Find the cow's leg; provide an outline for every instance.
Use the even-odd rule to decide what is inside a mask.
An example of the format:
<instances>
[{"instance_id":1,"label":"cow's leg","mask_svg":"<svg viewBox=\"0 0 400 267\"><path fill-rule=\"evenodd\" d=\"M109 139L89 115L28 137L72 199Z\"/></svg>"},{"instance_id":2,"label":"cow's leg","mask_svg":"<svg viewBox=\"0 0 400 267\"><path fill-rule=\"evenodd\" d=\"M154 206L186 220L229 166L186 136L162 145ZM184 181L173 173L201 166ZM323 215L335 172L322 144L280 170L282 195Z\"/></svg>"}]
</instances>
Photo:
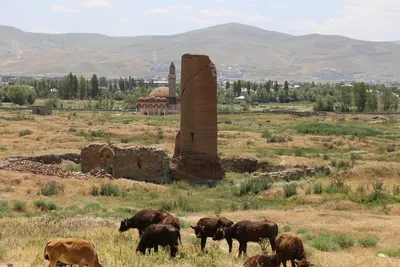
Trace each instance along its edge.
<instances>
[{"instance_id":1,"label":"cow's leg","mask_svg":"<svg viewBox=\"0 0 400 267\"><path fill-rule=\"evenodd\" d=\"M243 249L244 243L243 242L239 242L239 252L238 257L241 257Z\"/></svg>"},{"instance_id":2,"label":"cow's leg","mask_svg":"<svg viewBox=\"0 0 400 267\"><path fill-rule=\"evenodd\" d=\"M229 248L229 253L233 252L232 251L232 246L233 240L231 238L227 238L226 240L228 244Z\"/></svg>"},{"instance_id":3,"label":"cow's leg","mask_svg":"<svg viewBox=\"0 0 400 267\"><path fill-rule=\"evenodd\" d=\"M142 235L142 229L138 229L139 233L139 237L143 236Z\"/></svg>"},{"instance_id":4,"label":"cow's leg","mask_svg":"<svg viewBox=\"0 0 400 267\"><path fill-rule=\"evenodd\" d=\"M207 237L202 237L201 240L201 251L203 251L205 247L207 239Z\"/></svg>"},{"instance_id":5,"label":"cow's leg","mask_svg":"<svg viewBox=\"0 0 400 267\"><path fill-rule=\"evenodd\" d=\"M171 258L174 258L176 255L178 251L178 249L176 245L170 245L170 254Z\"/></svg>"},{"instance_id":6,"label":"cow's leg","mask_svg":"<svg viewBox=\"0 0 400 267\"><path fill-rule=\"evenodd\" d=\"M158 246L157 244L154 248L154 252L157 253L158 251Z\"/></svg>"},{"instance_id":7,"label":"cow's leg","mask_svg":"<svg viewBox=\"0 0 400 267\"><path fill-rule=\"evenodd\" d=\"M296 264L293 258L291 261L291 265L292 267L296 267Z\"/></svg>"},{"instance_id":8,"label":"cow's leg","mask_svg":"<svg viewBox=\"0 0 400 267\"><path fill-rule=\"evenodd\" d=\"M275 240L274 238L269 238L269 240L271 247L271 248L274 253L276 249Z\"/></svg>"},{"instance_id":9,"label":"cow's leg","mask_svg":"<svg viewBox=\"0 0 400 267\"><path fill-rule=\"evenodd\" d=\"M247 242L245 242L243 246L243 251L245 257L247 254Z\"/></svg>"},{"instance_id":10,"label":"cow's leg","mask_svg":"<svg viewBox=\"0 0 400 267\"><path fill-rule=\"evenodd\" d=\"M286 262L286 260L283 260L282 263L284 267L287 267Z\"/></svg>"}]
</instances>

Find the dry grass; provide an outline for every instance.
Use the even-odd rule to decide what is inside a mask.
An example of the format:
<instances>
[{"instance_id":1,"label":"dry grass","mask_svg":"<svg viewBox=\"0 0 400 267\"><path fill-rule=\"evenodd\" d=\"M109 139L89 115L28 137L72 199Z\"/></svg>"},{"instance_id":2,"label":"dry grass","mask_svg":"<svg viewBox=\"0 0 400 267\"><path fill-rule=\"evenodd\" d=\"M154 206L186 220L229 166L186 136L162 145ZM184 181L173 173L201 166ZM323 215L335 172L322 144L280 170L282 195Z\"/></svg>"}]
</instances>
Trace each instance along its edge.
<instances>
[{"instance_id":1,"label":"dry grass","mask_svg":"<svg viewBox=\"0 0 400 267\"><path fill-rule=\"evenodd\" d=\"M199 243L188 226L204 216L215 216L214 206L222 203L222 215L237 221L244 219L255 220L267 218L278 223L279 227L289 226L292 234L300 230L312 236L322 232L350 234L354 240L371 236L378 237L377 247L365 248L359 245L337 252L321 252L312 247L312 241L302 235L310 259L318 266L400 266L400 258L376 258L378 250L400 249L400 204L393 202L366 206L353 201L349 195L337 194L306 194L315 179L310 179L298 182L298 194L288 199L283 198L282 182L256 196L234 197L228 194L233 187L229 182L218 189L188 188L184 185L158 185L121 179L111 182L128 193L118 197L94 197L90 195L91 187L110 182L102 179L93 180L65 179L12 172L0 170L0 201L7 201L9 208L0 220L0 263L12 263L16 266L46 266L43 257L43 246L48 239L58 237L79 237L91 239L95 242L101 259L106 266L243 266L244 259L236 259L238 245L235 241L233 255L228 255L226 242L207 241L207 254L199 251ZM374 137L362 138L347 136L317 136L296 134L295 127L298 123L342 123L364 127L373 127L389 136L398 136L397 117L374 119L367 115L353 121L352 116L334 115L323 118L300 118L284 115L245 114L219 116L219 122L229 121L233 123L219 123L219 152L226 156L239 155L287 165L328 166L331 159L350 161L350 151L363 151L355 166L346 171L342 170L334 175L346 177L346 183L354 193L359 185L367 185L370 193L373 182L383 181L385 192L389 192L398 181L400 162L399 152L387 153L385 148L392 143L398 144L397 138ZM0 159L9 156L25 156L79 152L81 147L94 141L116 143L123 146L136 145L150 145L166 149L172 155L174 148L175 136L179 126L178 117L172 116L163 118L145 117L139 115L84 112L80 113L58 112L49 117L33 116L28 113L0 111ZM170 260L166 252L144 257L134 254L138 240L137 231L121 234L117 231L120 218L129 217L138 209L159 207L165 201L175 201L181 197L189 204L201 204L199 212L172 210L181 220L184 226L182 230L184 246L176 260ZM45 197L37 195L41 187L50 181L56 181L64 186L64 193L58 196ZM291 136L292 141L281 143L267 143L261 133L267 129L273 134ZM235 211L230 205L256 200L262 205L260 210ZM39 199L54 202L60 209L46 213L37 209L33 202ZM12 204L16 201L26 202L25 212L13 211ZM249 177L243 175L231 175L227 178L236 185ZM252 255L261 253L259 244L251 244L248 253ZM103 137L92 137L89 132L102 130L109 134ZM19 132L25 129L32 130L32 135L20 137ZM155 142L158 129L162 128L163 140ZM329 183L329 179L323 177L318 180L325 188ZM26 119L13 121L1 118L18 116ZM330 160L322 159L325 153Z\"/></svg>"}]
</instances>

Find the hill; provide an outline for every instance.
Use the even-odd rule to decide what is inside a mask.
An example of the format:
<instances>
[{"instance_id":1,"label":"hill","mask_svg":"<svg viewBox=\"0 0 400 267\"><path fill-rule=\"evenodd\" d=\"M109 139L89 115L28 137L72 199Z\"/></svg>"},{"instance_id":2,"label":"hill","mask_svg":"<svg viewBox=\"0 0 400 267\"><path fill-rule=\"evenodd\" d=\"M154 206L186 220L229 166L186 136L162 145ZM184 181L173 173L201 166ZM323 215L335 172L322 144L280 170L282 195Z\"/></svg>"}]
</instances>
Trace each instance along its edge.
<instances>
[{"instance_id":1,"label":"hill","mask_svg":"<svg viewBox=\"0 0 400 267\"><path fill-rule=\"evenodd\" d=\"M326 79L348 79L385 80L389 81L400 78L400 50L397 44L386 42L373 42L361 41L339 36L316 35L294 36L265 30L250 26L234 23L230 23L170 36L113 37L99 34L46 34L25 32L9 26L0 26L0 74L47 75L63 75L68 72L89 76L94 73L111 77L130 76L145 76L152 77L166 72L170 60L179 64L182 53L199 53L208 54L216 64L220 74L234 76L241 73L248 79L268 78L281 79L309 80L313 78Z\"/></svg>"}]
</instances>

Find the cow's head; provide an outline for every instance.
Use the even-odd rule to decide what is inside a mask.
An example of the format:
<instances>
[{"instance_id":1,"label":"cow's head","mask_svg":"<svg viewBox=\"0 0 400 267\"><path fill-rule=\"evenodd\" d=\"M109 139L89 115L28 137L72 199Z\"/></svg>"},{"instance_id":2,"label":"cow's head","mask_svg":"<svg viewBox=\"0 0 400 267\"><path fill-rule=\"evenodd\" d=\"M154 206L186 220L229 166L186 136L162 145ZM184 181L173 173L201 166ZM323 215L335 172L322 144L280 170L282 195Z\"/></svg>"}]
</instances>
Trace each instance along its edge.
<instances>
[{"instance_id":1,"label":"cow's head","mask_svg":"<svg viewBox=\"0 0 400 267\"><path fill-rule=\"evenodd\" d=\"M128 230L129 230L130 226L129 228L128 222L128 219L125 219L121 221L120 227L118 231L120 232L124 232Z\"/></svg>"},{"instance_id":2,"label":"cow's head","mask_svg":"<svg viewBox=\"0 0 400 267\"><path fill-rule=\"evenodd\" d=\"M299 267L307 267L314 266L314 264L313 264L309 261L308 261L305 259L303 259L300 261L296 259L295 262L296 266Z\"/></svg>"},{"instance_id":3,"label":"cow's head","mask_svg":"<svg viewBox=\"0 0 400 267\"><path fill-rule=\"evenodd\" d=\"M221 240L225 238L225 232L226 228L222 228L222 227L218 229L217 230L215 234L212 239L215 241L217 240Z\"/></svg>"},{"instance_id":4,"label":"cow's head","mask_svg":"<svg viewBox=\"0 0 400 267\"><path fill-rule=\"evenodd\" d=\"M205 228L205 226L195 225L197 226L189 226L193 229L194 229L196 237L199 238L201 238L203 236Z\"/></svg>"}]
</instances>

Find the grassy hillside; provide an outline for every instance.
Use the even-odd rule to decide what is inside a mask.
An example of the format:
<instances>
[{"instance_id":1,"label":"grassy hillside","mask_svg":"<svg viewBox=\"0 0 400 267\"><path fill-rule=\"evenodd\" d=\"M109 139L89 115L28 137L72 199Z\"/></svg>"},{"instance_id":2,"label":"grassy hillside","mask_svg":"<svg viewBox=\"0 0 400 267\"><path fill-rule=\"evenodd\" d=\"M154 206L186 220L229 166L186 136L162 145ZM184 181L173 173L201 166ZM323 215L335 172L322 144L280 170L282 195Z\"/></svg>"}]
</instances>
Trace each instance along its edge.
<instances>
[{"instance_id":1,"label":"grassy hillside","mask_svg":"<svg viewBox=\"0 0 400 267\"><path fill-rule=\"evenodd\" d=\"M292 36L235 23L231 23L175 35L167 36L111 37L98 34L49 34L29 33L7 26L0 26L0 64L2 73L45 74L62 75L70 71L88 76L94 73L107 76L154 75L151 71L151 62L156 54L159 62L167 63L174 61L179 63L181 55L188 52L208 54L217 65L243 65L246 77L251 78L298 79L308 80L312 78L313 73L322 71L326 68L352 73L357 73L356 78L392 80L398 78L400 71L400 51L397 45L389 42L365 42L339 36L309 35L303 36Z\"/></svg>"}]
</instances>

